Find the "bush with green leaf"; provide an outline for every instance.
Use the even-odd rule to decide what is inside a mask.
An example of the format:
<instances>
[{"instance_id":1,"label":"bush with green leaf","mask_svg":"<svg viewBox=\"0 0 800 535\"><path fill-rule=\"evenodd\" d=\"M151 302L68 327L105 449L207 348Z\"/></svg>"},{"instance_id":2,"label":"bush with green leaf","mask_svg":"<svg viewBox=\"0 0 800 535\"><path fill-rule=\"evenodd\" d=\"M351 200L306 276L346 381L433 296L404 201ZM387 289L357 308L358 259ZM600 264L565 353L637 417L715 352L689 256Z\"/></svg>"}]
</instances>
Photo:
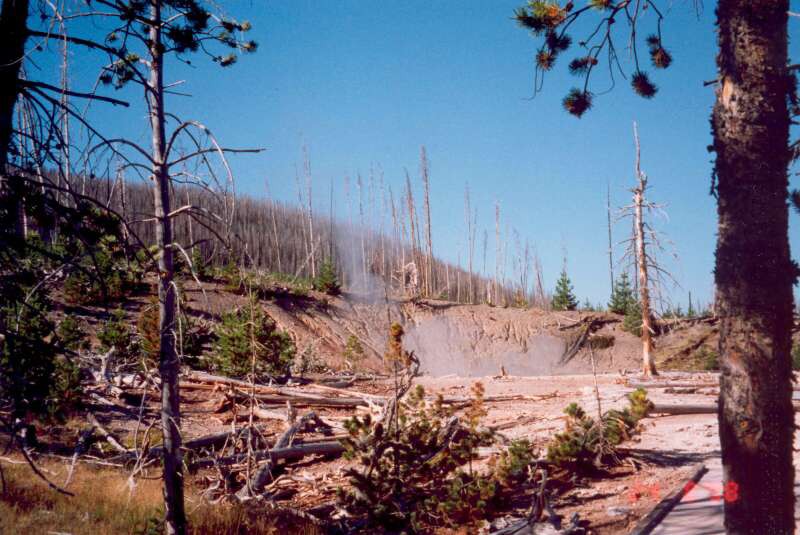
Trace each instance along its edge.
<instances>
[{"instance_id":1,"label":"bush with green leaf","mask_svg":"<svg viewBox=\"0 0 800 535\"><path fill-rule=\"evenodd\" d=\"M695 358L701 365L704 370L709 371L717 371L720 369L719 362L719 356L718 352L706 346L703 346L695 352Z\"/></svg>"},{"instance_id":2,"label":"bush with green leaf","mask_svg":"<svg viewBox=\"0 0 800 535\"><path fill-rule=\"evenodd\" d=\"M243 376L249 374L254 360L256 376L265 375L275 377L288 375L295 356L295 345L287 333L277 328L275 322L266 314L258 303L254 301L249 306L223 314L221 323L216 328L216 339L213 344L212 365L224 374L234 376Z\"/></svg>"},{"instance_id":3,"label":"bush with green leaf","mask_svg":"<svg viewBox=\"0 0 800 535\"><path fill-rule=\"evenodd\" d=\"M12 300L0 310L0 330L3 334L0 344L0 399L9 402L14 416L24 420L29 414L60 419L81 402L82 394L79 368L60 353L57 337L53 336L55 328L48 318L51 307L50 301L44 296L36 292L31 292L27 299Z\"/></svg>"},{"instance_id":4,"label":"bush with green leaf","mask_svg":"<svg viewBox=\"0 0 800 535\"><path fill-rule=\"evenodd\" d=\"M800 343L793 346L791 354L792 358L792 369L796 371L800 371Z\"/></svg>"},{"instance_id":5,"label":"bush with green leaf","mask_svg":"<svg viewBox=\"0 0 800 535\"><path fill-rule=\"evenodd\" d=\"M575 403L568 405L563 412L567 415L566 430L555 435L548 446L547 459L558 466L584 472L606 465L616 463L617 457L614 448L637 432L639 421L647 415L652 405L643 389L638 389L628 395L629 406L622 410L613 409L605 412L600 421L588 416L582 407Z\"/></svg>"},{"instance_id":6,"label":"bush with green leaf","mask_svg":"<svg viewBox=\"0 0 800 535\"><path fill-rule=\"evenodd\" d=\"M66 316L58 325L56 332L57 338L60 346L70 351L76 352L81 350L85 350L89 349L90 343L87 336L85 322L79 320L72 316Z\"/></svg>"},{"instance_id":7,"label":"bush with green leaf","mask_svg":"<svg viewBox=\"0 0 800 535\"><path fill-rule=\"evenodd\" d=\"M45 412L47 395L52 386L51 377L54 371L56 352L54 347L46 341L53 329L46 316L49 309L49 302L38 294L34 294L31 299L25 301L21 299L10 302L0 312L0 320L4 337L0 342L0 392L3 398L9 400L17 416L22 417L29 412L40 413Z\"/></svg>"},{"instance_id":8,"label":"bush with green leaf","mask_svg":"<svg viewBox=\"0 0 800 535\"><path fill-rule=\"evenodd\" d=\"M328 368L324 361L317 355L312 345L307 345L294 360L291 370L293 375L296 375L301 377L309 373L323 373L328 370Z\"/></svg>"},{"instance_id":9,"label":"bush with green leaf","mask_svg":"<svg viewBox=\"0 0 800 535\"><path fill-rule=\"evenodd\" d=\"M147 260L141 255L137 255L130 261L124 247L113 233L100 235L92 245L82 244L77 247L80 259L66 269L67 275L63 284L64 297L71 304L90 304L117 301L127 296L140 285L145 271L141 263Z\"/></svg>"},{"instance_id":10,"label":"bush with green leaf","mask_svg":"<svg viewBox=\"0 0 800 535\"><path fill-rule=\"evenodd\" d=\"M352 334L348 337L343 356L345 361L349 368L353 368L365 358L365 351L358 337Z\"/></svg>"},{"instance_id":11,"label":"bush with green leaf","mask_svg":"<svg viewBox=\"0 0 800 535\"><path fill-rule=\"evenodd\" d=\"M338 278L334 264L329 260L325 260L320 268L319 272L313 282L313 289L334 296L341 294L341 285Z\"/></svg>"},{"instance_id":12,"label":"bush with green leaf","mask_svg":"<svg viewBox=\"0 0 800 535\"><path fill-rule=\"evenodd\" d=\"M628 309L623 320L622 329L638 337L641 337L642 331L642 311L638 301L635 301Z\"/></svg>"},{"instance_id":13,"label":"bush with green leaf","mask_svg":"<svg viewBox=\"0 0 800 535\"><path fill-rule=\"evenodd\" d=\"M387 416L387 421L373 422L369 416L355 417L345 422L350 436L344 440L346 458L358 461L358 467L347 469L351 488L339 490L339 499L347 511L363 521L362 530L371 533L429 533L440 527L476 529L480 521L493 517L507 502L506 495L529 480L535 457L528 441L515 441L493 461L488 471L478 472L472 465L478 447L489 446L495 443L495 434L479 425L485 414L482 385L477 382L472 391L473 397L463 420L459 421L442 403L441 395L433 401L426 400L424 388L418 385L397 407L397 414Z\"/></svg>"},{"instance_id":14,"label":"bush with green leaf","mask_svg":"<svg viewBox=\"0 0 800 535\"><path fill-rule=\"evenodd\" d=\"M97 335L100 345L101 350L107 351L113 348L115 351L115 358L121 359L125 360L136 356L138 351L131 328L125 314L124 310L118 308L112 311L109 317L102 328Z\"/></svg>"}]
</instances>

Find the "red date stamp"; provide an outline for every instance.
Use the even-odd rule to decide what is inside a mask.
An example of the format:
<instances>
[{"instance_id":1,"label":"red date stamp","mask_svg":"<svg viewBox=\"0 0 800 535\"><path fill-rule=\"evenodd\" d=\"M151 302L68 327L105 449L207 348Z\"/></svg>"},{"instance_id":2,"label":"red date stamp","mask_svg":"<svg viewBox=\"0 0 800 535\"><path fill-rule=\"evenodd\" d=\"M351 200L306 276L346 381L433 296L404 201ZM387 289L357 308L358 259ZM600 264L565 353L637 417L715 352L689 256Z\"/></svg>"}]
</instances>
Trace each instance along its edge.
<instances>
[{"instance_id":1,"label":"red date stamp","mask_svg":"<svg viewBox=\"0 0 800 535\"><path fill-rule=\"evenodd\" d=\"M739 486L736 482L730 481L723 486L721 494L718 486L695 483L694 481L690 481L683 487L683 495L687 495L696 489L703 489L709 493L709 499L713 501L723 500L727 503L731 503L739 500ZM659 483L645 484L637 480L626 494L629 503L633 504L638 501L643 497L648 496L653 499L660 499L662 495Z\"/></svg>"}]
</instances>

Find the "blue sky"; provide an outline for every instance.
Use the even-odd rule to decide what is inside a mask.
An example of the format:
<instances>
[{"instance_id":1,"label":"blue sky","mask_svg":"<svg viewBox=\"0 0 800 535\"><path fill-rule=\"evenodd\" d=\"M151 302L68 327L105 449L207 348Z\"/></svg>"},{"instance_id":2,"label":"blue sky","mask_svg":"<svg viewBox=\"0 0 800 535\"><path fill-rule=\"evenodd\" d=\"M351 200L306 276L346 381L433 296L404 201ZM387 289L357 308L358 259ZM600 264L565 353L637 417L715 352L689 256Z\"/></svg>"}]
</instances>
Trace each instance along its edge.
<instances>
[{"instance_id":1,"label":"blue sky","mask_svg":"<svg viewBox=\"0 0 800 535\"><path fill-rule=\"evenodd\" d=\"M251 20L259 51L226 70L197 57L192 68L174 64L167 80L186 79L182 89L193 97L172 97L168 104L181 115L203 121L227 146L268 147L264 154L233 157L239 191L262 197L266 178L278 199L296 200L295 166L302 166L302 145L308 145L316 191L316 212L328 212L330 180L338 184L337 212L343 218L342 184L345 176L368 175L371 166L383 168L386 180L398 193L407 167L416 180L420 145L426 145L431 166L434 253L454 261L465 252L463 185L469 181L474 206L479 206L479 226L493 234L493 204L500 202L503 223L531 240L541 256L547 286L553 287L566 248L569 272L579 298L604 303L608 296L605 191L610 183L613 206L628 203L633 180L632 121L638 121L642 147L642 166L650 178L652 199L667 205L668 219L657 223L672 241L680 261L667 263L683 288L671 292L674 300L685 305L687 292L705 303L712 299L712 273L716 223L714 199L708 195L711 168L709 118L714 95L702 82L715 77L712 1L698 17L691 1L675 1L665 10L664 43L675 58L671 69L651 73L660 93L650 101L634 95L627 81L619 78L612 92L596 97L594 109L579 120L562 111L560 100L577 81L567 72L566 63L578 53L567 53L545 80L543 91L532 101L533 59L538 42L510 19L520 0L485 2L256 1L227 1L226 12L240 20ZM141 107L127 111L95 109L108 125L146 141L147 123ZM75 62L78 86L95 73L92 62ZM798 217L794 214L790 231L795 258L800 250ZM622 33L617 42L627 73L631 70ZM608 86L608 77L600 76L592 87L599 93ZM615 239L624 239L628 225L617 225ZM791 20L790 35L800 34L800 20ZM491 241L488 265L494 266Z\"/></svg>"}]
</instances>

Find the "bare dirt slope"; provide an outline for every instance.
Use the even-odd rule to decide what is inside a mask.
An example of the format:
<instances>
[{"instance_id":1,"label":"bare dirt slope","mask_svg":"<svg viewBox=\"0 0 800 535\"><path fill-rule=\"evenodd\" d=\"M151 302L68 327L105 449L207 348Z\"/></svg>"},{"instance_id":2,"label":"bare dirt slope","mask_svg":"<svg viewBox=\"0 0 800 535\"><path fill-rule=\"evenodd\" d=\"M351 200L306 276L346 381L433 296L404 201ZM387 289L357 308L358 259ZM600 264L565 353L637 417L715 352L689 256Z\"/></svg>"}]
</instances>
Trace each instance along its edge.
<instances>
[{"instance_id":1,"label":"bare dirt slope","mask_svg":"<svg viewBox=\"0 0 800 535\"><path fill-rule=\"evenodd\" d=\"M383 295L347 294L335 297L315 292L299 294L278 287L261 294L259 301L271 317L294 338L299 353L308 352L335 370L345 367L343 355L349 336L358 338L365 350L365 360L358 365L368 369L381 370L386 337L390 322L400 322L406 330L405 345L421 359L423 373L435 376L454 374L467 377L507 374L512 375L549 375L587 373L592 371L588 348L593 345L597 372L638 371L641 346L638 338L622 329L622 317L614 314L587 312L553 312L531 309L493 307L488 305L464 305L442 301L386 299ZM656 357L667 366L680 368L687 363L702 370L703 362L693 362L692 358L702 346L713 347L716 343L716 327L708 322L695 321L675 325L656 341ZM186 283L189 309L213 322L224 312L246 304L247 298L224 290L221 285L208 284L204 295L191 283ZM581 340L590 323L590 332Z\"/></svg>"}]
</instances>

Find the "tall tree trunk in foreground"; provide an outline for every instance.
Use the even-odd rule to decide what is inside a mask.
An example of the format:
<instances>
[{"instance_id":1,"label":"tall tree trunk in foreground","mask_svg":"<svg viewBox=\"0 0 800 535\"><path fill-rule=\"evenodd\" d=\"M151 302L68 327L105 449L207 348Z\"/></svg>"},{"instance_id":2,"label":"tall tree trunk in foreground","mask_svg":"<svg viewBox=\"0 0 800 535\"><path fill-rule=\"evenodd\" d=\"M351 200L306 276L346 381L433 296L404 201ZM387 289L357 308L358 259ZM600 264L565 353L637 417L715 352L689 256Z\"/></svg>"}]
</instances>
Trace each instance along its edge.
<instances>
[{"instance_id":1,"label":"tall tree trunk in foreground","mask_svg":"<svg viewBox=\"0 0 800 535\"><path fill-rule=\"evenodd\" d=\"M9 187L10 174L7 168L9 150L12 138L14 109L20 92L19 76L24 57L27 34L26 26L29 4L28 0L2 0L2 8L0 8L0 181L0 186L4 189ZM24 237L24 206L21 198L16 206L16 213L12 215L15 223L15 236Z\"/></svg>"},{"instance_id":2,"label":"tall tree trunk in foreground","mask_svg":"<svg viewBox=\"0 0 800 535\"><path fill-rule=\"evenodd\" d=\"M728 533L786 534L794 532L794 470L791 459L794 428L791 394L790 332L792 316L792 287L795 273L790 259L788 237L787 176L789 123L786 99L792 87L787 66L787 1L765 0L720 0L717 8L719 85L712 119L718 200L718 239L716 253L716 312L721 321L719 349L722 367L719 410L719 424L726 489L730 492L725 508L725 525Z\"/></svg>"},{"instance_id":3,"label":"tall tree trunk in foreground","mask_svg":"<svg viewBox=\"0 0 800 535\"><path fill-rule=\"evenodd\" d=\"M646 241L643 208L645 204L645 191L647 187L647 176L641 171L640 162L640 148L636 123L634 123L634 137L636 149L636 162L635 169L637 181L637 185L634 191L634 225L635 255L638 278L639 297L642 319L641 331L643 375L648 376L658 375L652 353L653 346L652 337L653 331L650 298L650 284L648 274L648 259L646 249Z\"/></svg>"},{"instance_id":4,"label":"tall tree trunk in foreground","mask_svg":"<svg viewBox=\"0 0 800 535\"><path fill-rule=\"evenodd\" d=\"M159 347L159 369L162 382L161 397L162 404L161 411L163 442L163 486L165 509L165 533L182 535L186 530L181 453L180 416L180 397L178 380L179 358L176 351L175 336L176 295L173 280L173 243L170 201L170 181L166 150L164 93L163 78L163 46L161 38L161 0L153 0L151 9L150 44L150 85L148 89L150 104L150 116L152 136L153 181L156 228L156 241L159 255L158 259L159 281L158 289L160 342Z\"/></svg>"}]
</instances>

